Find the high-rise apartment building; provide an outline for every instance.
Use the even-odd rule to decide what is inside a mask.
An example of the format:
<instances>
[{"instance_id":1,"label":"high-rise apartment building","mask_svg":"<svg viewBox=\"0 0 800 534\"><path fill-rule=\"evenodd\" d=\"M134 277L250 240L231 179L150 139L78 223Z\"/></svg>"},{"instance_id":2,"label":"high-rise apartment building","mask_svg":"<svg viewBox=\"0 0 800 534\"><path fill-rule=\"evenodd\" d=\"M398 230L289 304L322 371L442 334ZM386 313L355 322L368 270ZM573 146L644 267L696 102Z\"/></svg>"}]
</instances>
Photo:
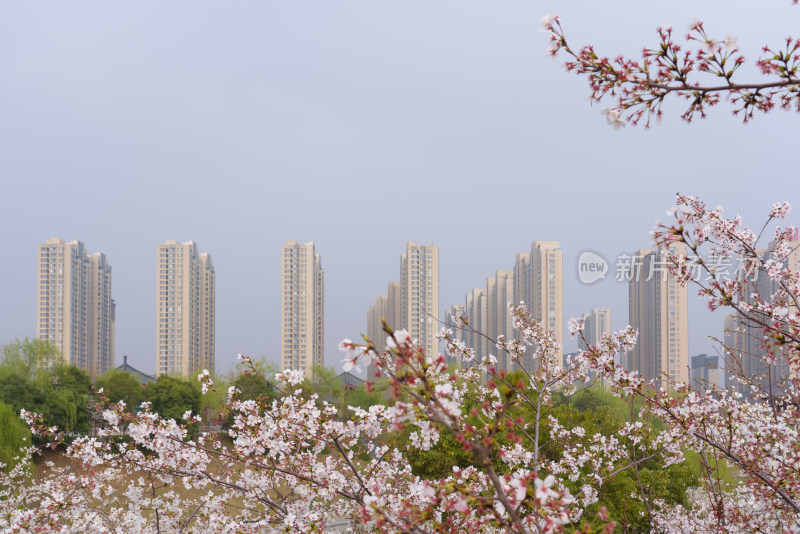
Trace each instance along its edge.
<instances>
[{"instance_id":1,"label":"high-rise apartment building","mask_svg":"<svg viewBox=\"0 0 800 534\"><path fill-rule=\"evenodd\" d=\"M386 337L383 327L383 322L384 318L390 326L394 321L389 304L389 296L384 294L379 296L368 311L366 336L373 342L378 352L382 351ZM374 363L371 363L366 370L367 380L374 380L377 369Z\"/></svg>"},{"instance_id":2,"label":"high-rise apartment building","mask_svg":"<svg viewBox=\"0 0 800 534\"><path fill-rule=\"evenodd\" d=\"M739 314L734 314L726 317L724 342L727 351L724 362L728 373L728 379L743 395L748 395L752 392L750 387L735 380L733 375L741 374L751 379L763 389L767 391L780 389L780 383L790 375L790 365L780 352L773 355L774 363L769 364L765 358L767 352L764 347L762 327ZM751 273L738 272L743 282L748 283L744 298L753 304L753 294L769 302L779 288L777 281L770 278L762 269ZM789 241L789 255L779 258L776 253L776 242L771 242L766 250L756 251L763 261L774 260L782 264L786 268L800 273L800 241ZM797 312L795 306L789 302L789 307L793 313Z\"/></svg>"},{"instance_id":3,"label":"high-rise apartment building","mask_svg":"<svg viewBox=\"0 0 800 534\"><path fill-rule=\"evenodd\" d=\"M391 324L389 308L389 299L387 295L380 295L369 309L368 313L367 330L367 335L371 341L375 344L378 350L382 349L386 335L383 330L383 320L386 319L387 323Z\"/></svg>"},{"instance_id":4,"label":"high-rise apartment building","mask_svg":"<svg viewBox=\"0 0 800 534\"><path fill-rule=\"evenodd\" d=\"M583 338L578 338L578 345L581 350L586 350L589 345L597 346L605 333L609 335L612 331L611 312L610 308L594 308L588 313L583 314L582 318L584 323L583 334Z\"/></svg>"},{"instance_id":5,"label":"high-rise apartment building","mask_svg":"<svg viewBox=\"0 0 800 534\"><path fill-rule=\"evenodd\" d=\"M435 336L439 328L439 254L438 247L434 245L419 245L415 242L409 242L406 247L406 251L401 255L400 282L389 282L387 294L379 296L369 310L367 320L367 335L375 343L377 350L382 351L385 345L386 335L383 331L382 318L393 330L406 329L412 338L417 340L427 354L438 354L438 343ZM372 365L368 370L368 378L373 378L375 369Z\"/></svg>"},{"instance_id":6,"label":"high-rise apartment building","mask_svg":"<svg viewBox=\"0 0 800 534\"><path fill-rule=\"evenodd\" d=\"M415 242L408 242L406 252L401 255L401 275L399 296L400 304L400 316L397 327L406 328L413 339L417 339L420 347L424 348L426 354L436 355L438 351L438 343L435 338L439 328L439 248L434 245L419 245Z\"/></svg>"},{"instance_id":7,"label":"high-rise apartment building","mask_svg":"<svg viewBox=\"0 0 800 534\"><path fill-rule=\"evenodd\" d=\"M474 288L471 293L468 293L465 298L465 307L467 322L468 324L464 333L464 341L466 346L474 350L476 359L467 366L471 366L480 361L488 355L487 344L485 337L481 335L486 333L488 324L487 317L487 296L485 288Z\"/></svg>"},{"instance_id":8,"label":"high-rise apartment building","mask_svg":"<svg viewBox=\"0 0 800 534\"><path fill-rule=\"evenodd\" d=\"M514 286L514 303L524 302L533 320L541 322L545 328L551 332L557 342L563 345L563 255L560 243L553 241L536 241L532 243L530 252L517 255L513 274ZM532 369L534 364L530 350L522 364L528 369Z\"/></svg>"},{"instance_id":9,"label":"high-rise apartment building","mask_svg":"<svg viewBox=\"0 0 800 534\"><path fill-rule=\"evenodd\" d=\"M692 388L701 389L711 389L715 386L721 388L726 388L724 367L720 367L721 359L718 355L699 354L690 357L690 376Z\"/></svg>"},{"instance_id":10,"label":"high-rise apartment building","mask_svg":"<svg viewBox=\"0 0 800 534\"><path fill-rule=\"evenodd\" d=\"M517 368L510 358L491 341L503 336L506 340L519 335L513 328L513 321L507 304L524 302L532 319L541 322L551 332L559 343L563 343L563 318L562 251L558 242L548 241L534 241L529 252L521 253L516 256L513 270L498 270L493 277L487 279L485 288L476 288L465 296L464 305L453 306L447 318L447 325L456 324L455 319L462 310L470 327L456 334L458 338L475 351L476 356L480 361L491 353L497 360L497 369L511 371ZM534 369L533 350L529 349L520 362L529 372Z\"/></svg>"},{"instance_id":11,"label":"high-rise apartment building","mask_svg":"<svg viewBox=\"0 0 800 534\"><path fill-rule=\"evenodd\" d=\"M530 272L531 254L528 252L524 253L520 253L516 256L513 274L514 283L513 298L513 303L517 305L523 302L529 307L532 303L528 286L531 270Z\"/></svg>"},{"instance_id":12,"label":"high-rise apartment building","mask_svg":"<svg viewBox=\"0 0 800 534\"><path fill-rule=\"evenodd\" d=\"M387 291L386 317L388 325L392 328L397 328L403 321L401 314L402 314L402 306L401 285L400 281L393 281L388 284Z\"/></svg>"},{"instance_id":13,"label":"high-rise apartment building","mask_svg":"<svg viewBox=\"0 0 800 534\"><path fill-rule=\"evenodd\" d=\"M491 353L497 360L496 368L500 370L514 370L508 355L493 343L501 336L507 339L513 339L514 334L511 315L508 309L508 304L514 301L514 274L510 271L500 270L486 280L486 288L476 288L466 295L464 305L453 305L445 314L445 325L454 331L455 337L475 352L476 359L473 363L457 362L459 365L470 366L485 359ZM466 327L459 330L459 317L466 318Z\"/></svg>"},{"instance_id":14,"label":"high-rise apartment building","mask_svg":"<svg viewBox=\"0 0 800 534\"><path fill-rule=\"evenodd\" d=\"M55 237L38 246L39 264L37 314L37 338L51 342L59 348L65 361L87 371L93 378L114 367L114 347L115 305L111 295L112 269L103 253L88 254L82 241L66 242Z\"/></svg>"},{"instance_id":15,"label":"high-rise apartment building","mask_svg":"<svg viewBox=\"0 0 800 534\"><path fill-rule=\"evenodd\" d=\"M324 273L322 268L320 255L316 252L314 242L302 244L292 240L282 245L282 273L281 332L281 369L303 369L307 378L312 376L314 366L324 367Z\"/></svg>"},{"instance_id":16,"label":"high-rise apartment building","mask_svg":"<svg viewBox=\"0 0 800 534\"><path fill-rule=\"evenodd\" d=\"M505 270L498 270L493 277L487 278L486 299L487 304L486 317L486 333L489 338L496 341L501 336L508 340L513 339L514 334L511 316L507 305L514 300L514 281L513 272ZM498 348L487 338L484 345L487 353L494 354L497 359L497 369L508 371L512 370L510 358L506 353Z\"/></svg>"},{"instance_id":17,"label":"high-rise apartment building","mask_svg":"<svg viewBox=\"0 0 800 534\"><path fill-rule=\"evenodd\" d=\"M638 330L639 335L637 343L626 359L626 367L631 370L638 370L645 378L654 380L657 385L669 390L669 385L662 379L665 374L674 382L686 384L689 378L688 329L688 290L686 285L681 285L668 271L667 261L662 258L660 250L640 250L633 255L629 273L629 320L632 327ZM673 247L678 254L685 254L685 249L677 243Z\"/></svg>"},{"instance_id":18,"label":"high-rise apartment building","mask_svg":"<svg viewBox=\"0 0 800 534\"><path fill-rule=\"evenodd\" d=\"M367 335L380 352L384 347L387 335L383 327L383 320L385 319L388 325L394 329L401 323L400 319L401 315L400 282L390 282L388 286L387 294L380 295L368 311L367 326Z\"/></svg>"},{"instance_id":19,"label":"high-rise apartment building","mask_svg":"<svg viewBox=\"0 0 800 534\"><path fill-rule=\"evenodd\" d=\"M374 344L378 352L382 352L386 344L387 334L384 330L383 323L383 319L393 329L397 328L404 321L400 321L402 300L400 297L401 286L400 282L395 281L388 284L387 293L379 296L369 310L367 320L367 335ZM367 369L367 380L374 380L377 369L373 361Z\"/></svg>"},{"instance_id":20,"label":"high-rise apartment building","mask_svg":"<svg viewBox=\"0 0 800 534\"><path fill-rule=\"evenodd\" d=\"M452 331L452 338L465 343L465 331L461 327L461 322L460 318L467 316L465 305L452 305L445 313L444 327ZM454 357L448 356L447 364L453 364L459 367L462 367L464 363L460 354ZM442 346L442 352L446 349Z\"/></svg>"},{"instance_id":21,"label":"high-rise apartment building","mask_svg":"<svg viewBox=\"0 0 800 534\"><path fill-rule=\"evenodd\" d=\"M158 245L157 324L157 348L156 375L166 374L188 377L205 368L213 372L215 368L215 272L209 253L199 253L196 242L180 243L172 239Z\"/></svg>"},{"instance_id":22,"label":"high-rise apartment building","mask_svg":"<svg viewBox=\"0 0 800 534\"><path fill-rule=\"evenodd\" d=\"M563 278L562 273L563 253L559 243L552 241L535 241L531 248L531 278L528 285L532 290L529 307L533 318L541 322L554 336L557 342L563 345Z\"/></svg>"}]
</instances>

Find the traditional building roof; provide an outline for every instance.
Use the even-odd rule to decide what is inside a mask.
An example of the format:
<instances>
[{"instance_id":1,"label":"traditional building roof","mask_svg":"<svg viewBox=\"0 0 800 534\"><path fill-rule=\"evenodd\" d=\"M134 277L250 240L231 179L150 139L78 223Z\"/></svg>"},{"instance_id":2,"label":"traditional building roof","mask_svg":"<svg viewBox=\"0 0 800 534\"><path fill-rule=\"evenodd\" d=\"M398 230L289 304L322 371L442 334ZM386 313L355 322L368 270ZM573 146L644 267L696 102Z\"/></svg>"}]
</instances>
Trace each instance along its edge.
<instances>
[{"instance_id":1,"label":"traditional building roof","mask_svg":"<svg viewBox=\"0 0 800 534\"><path fill-rule=\"evenodd\" d=\"M365 381L352 374L348 372L343 372L337 376L337 377L342 384L346 389L355 389L360 387Z\"/></svg>"},{"instance_id":2,"label":"traditional building roof","mask_svg":"<svg viewBox=\"0 0 800 534\"><path fill-rule=\"evenodd\" d=\"M122 357L124 361L122 365L118 366L117 369L127 372L132 375L139 380L142 385L155 381L156 379L154 376L146 374L131 366L127 362L127 354Z\"/></svg>"}]
</instances>

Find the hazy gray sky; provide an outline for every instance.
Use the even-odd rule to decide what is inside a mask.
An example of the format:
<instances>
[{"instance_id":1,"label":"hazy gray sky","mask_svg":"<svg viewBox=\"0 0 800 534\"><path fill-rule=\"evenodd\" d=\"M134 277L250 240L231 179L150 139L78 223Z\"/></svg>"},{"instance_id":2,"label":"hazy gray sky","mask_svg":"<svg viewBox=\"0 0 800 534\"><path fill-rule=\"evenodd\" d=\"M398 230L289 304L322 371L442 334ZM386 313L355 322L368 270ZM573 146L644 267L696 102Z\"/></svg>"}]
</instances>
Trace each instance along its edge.
<instances>
[{"instance_id":1,"label":"hazy gray sky","mask_svg":"<svg viewBox=\"0 0 800 534\"><path fill-rule=\"evenodd\" d=\"M632 54L656 42L655 27L667 21L681 34L694 16L703 20L712 36L736 35L747 58L756 59L762 46L797 32L800 9L785 1L562 2L449 0L359 1L32 1L17 0L0 3L0 192L0 342L35 334L37 244L51 237L83 241L91 252L104 251L113 267L113 295L117 303L116 353L147 372L155 369L156 245L168 239L193 240L212 255L217 274L217 367L225 371L239 352L277 360L279 347L280 244L289 239L316 242L326 274L326 361L339 366L338 340L364 332L368 307L399 274L399 257L409 239L440 246L441 308L458 303L497 269L511 269L515 255L536 240L560 240L564 250L565 319L596 307L611 306L615 327L627 325L627 286L608 280L587 288L576 282L575 263L578 252L589 247L610 258L649 245L648 231L673 203L676 190L697 195L759 226L773 201L800 202L795 165L798 116L776 111L743 127L724 105L707 120L688 125L679 120L683 102L669 101L663 126L614 131L587 101L587 84L544 55L547 41L538 24L544 13L558 12L572 44L593 43L603 55ZM714 350L706 335L721 335L721 317L710 317L699 302L691 308L691 354Z\"/></svg>"}]
</instances>

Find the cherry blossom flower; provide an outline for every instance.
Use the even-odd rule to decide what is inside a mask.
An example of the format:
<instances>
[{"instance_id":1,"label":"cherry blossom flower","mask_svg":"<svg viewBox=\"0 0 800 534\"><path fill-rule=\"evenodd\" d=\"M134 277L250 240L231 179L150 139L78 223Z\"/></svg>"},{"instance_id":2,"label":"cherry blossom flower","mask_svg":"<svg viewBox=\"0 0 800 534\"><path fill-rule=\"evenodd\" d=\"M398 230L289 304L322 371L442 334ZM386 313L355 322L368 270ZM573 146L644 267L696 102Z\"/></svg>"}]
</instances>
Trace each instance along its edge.
<instances>
[{"instance_id":1,"label":"cherry blossom flower","mask_svg":"<svg viewBox=\"0 0 800 534\"><path fill-rule=\"evenodd\" d=\"M607 108L603 108L600 112L606 115L607 121L608 124L614 127L615 131L619 130L621 127L625 127L625 122L621 119L619 110L611 109Z\"/></svg>"},{"instance_id":2,"label":"cherry blossom flower","mask_svg":"<svg viewBox=\"0 0 800 534\"><path fill-rule=\"evenodd\" d=\"M708 56L712 56L716 53L721 51L724 45L715 39L710 39L701 44L701 50L704 54Z\"/></svg>"},{"instance_id":3,"label":"cherry blossom flower","mask_svg":"<svg viewBox=\"0 0 800 534\"><path fill-rule=\"evenodd\" d=\"M548 32L552 31L553 23L558 20L558 15L554 13L552 14L548 14L542 17L540 24L540 29L544 32Z\"/></svg>"}]
</instances>

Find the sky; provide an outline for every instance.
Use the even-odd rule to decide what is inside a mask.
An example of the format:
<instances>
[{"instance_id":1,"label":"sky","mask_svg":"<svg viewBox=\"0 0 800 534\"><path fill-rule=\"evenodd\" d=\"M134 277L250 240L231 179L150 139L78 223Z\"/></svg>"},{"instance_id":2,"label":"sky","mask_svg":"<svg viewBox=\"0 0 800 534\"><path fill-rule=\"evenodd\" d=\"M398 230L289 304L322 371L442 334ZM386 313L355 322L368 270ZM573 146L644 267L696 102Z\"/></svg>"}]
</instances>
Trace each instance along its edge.
<instances>
[{"instance_id":1,"label":"sky","mask_svg":"<svg viewBox=\"0 0 800 534\"><path fill-rule=\"evenodd\" d=\"M105 252L113 268L113 296L117 304L116 356L146 372L155 371L156 333L156 246L165 240L194 241L212 256L217 275L216 354L218 371L231 369L237 352L279 361L281 242L315 241L326 275L325 364L339 367L338 341L364 333L368 308L399 274L400 256L409 240L440 246L440 314L499 269L512 269L515 256L537 240L558 240L564 251L564 321L596 307L611 307L615 329L627 325L627 286L609 278L591 286L579 283L574 265L581 250L592 249L610 259L650 245L648 233L674 203L675 192L693 194L760 228L773 201L799 202L800 187L793 164L797 143L797 114L777 111L744 125L723 105L692 125L680 120L684 102L669 100L662 125L614 130L588 98L587 83L544 54L548 38L538 27L543 14L557 12L571 44L593 44L601 55L633 55L657 43L656 26L669 22L680 36L694 17L704 21L711 36L736 35L744 56L753 61L764 44L777 44L797 29L800 10L787 1L564 2L449 0L370 1L366 0L252 1L11 1L0 5L0 344L36 333L37 244L51 237L83 241L90 252ZM689 354L716 353L711 336L722 336L722 313L709 314L699 299L691 297ZM743 70L741 80L758 77L752 68ZM788 223L800 222L796 211Z\"/></svg>"}]
</instances>

